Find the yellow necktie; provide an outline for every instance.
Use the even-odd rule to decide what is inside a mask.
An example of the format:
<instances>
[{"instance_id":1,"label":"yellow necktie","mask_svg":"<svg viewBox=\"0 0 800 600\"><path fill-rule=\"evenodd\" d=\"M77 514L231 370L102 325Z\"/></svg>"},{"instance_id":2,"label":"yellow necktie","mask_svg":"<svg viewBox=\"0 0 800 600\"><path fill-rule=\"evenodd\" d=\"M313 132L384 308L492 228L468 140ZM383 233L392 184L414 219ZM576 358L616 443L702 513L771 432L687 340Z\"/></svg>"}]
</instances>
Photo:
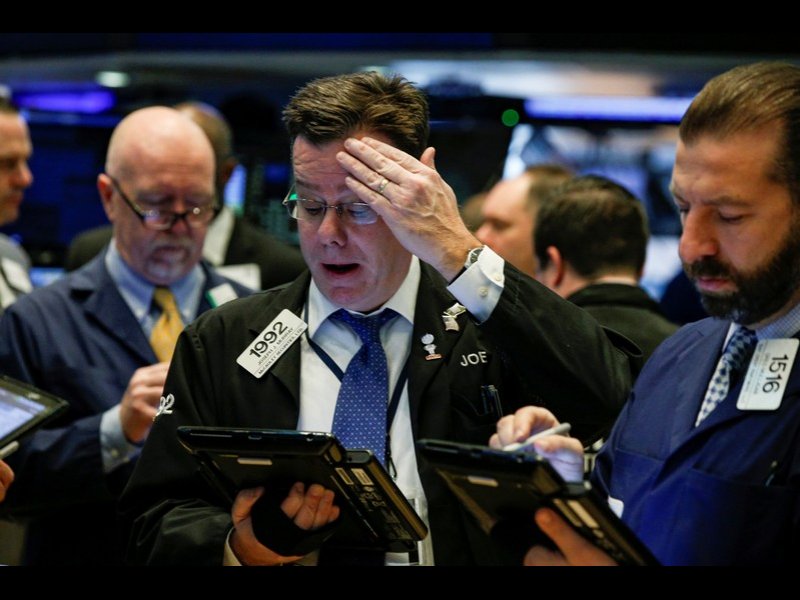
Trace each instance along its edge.
<instances>
[{"instance_id":1,"label":"yellow necktie","mask_svg":"<svg viewBox=\"0 0 800 600\"><path fill-rule=\"evenodd\" d=\"M163 310L151 331L150 343L159 361L167 362L171 360L177 340L184 327L175 299L168 287L156 287L153 296L153 302Z\"/></svg>"}]
</instances>

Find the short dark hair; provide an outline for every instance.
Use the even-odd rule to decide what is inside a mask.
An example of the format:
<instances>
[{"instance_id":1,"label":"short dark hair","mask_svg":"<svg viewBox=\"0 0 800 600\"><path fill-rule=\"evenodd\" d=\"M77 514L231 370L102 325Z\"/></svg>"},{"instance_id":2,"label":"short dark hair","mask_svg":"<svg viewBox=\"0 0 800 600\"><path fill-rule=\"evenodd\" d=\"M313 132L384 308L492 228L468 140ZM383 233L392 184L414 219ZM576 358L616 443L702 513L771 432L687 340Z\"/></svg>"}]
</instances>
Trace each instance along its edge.
<instances>
[{"instance_id":1,"label":"short dark hair","mask_svg":"<svg viewBox=\"0 0 800 600\"><path fill-rule=\"evenodd\" d=\"M691 144L702 136L711 136L720 139L741 131L750 131L773 124L782 126L783 138L780 142L774 173L767 174L780 183L786 185L795 204L800 204L800 67L780 62L761 62L734 68L710 80L693 101L682 119L679 129L679 135L684 144Z\"/></svg>"},{"instance_id":2,"label":"short dark hair","mask_svg":"<svg viewBox=\"0 0 800 600\"><path fill-rule=\"evenodd\" d=\"M364 72L316 79L303 86L290 100L283 112L283 118L292 144L299 135L317 145L345 138L359 131L380 133L388 137L396 147L419 159L427 145L429 130L428 103L423 92L399 75L388 76L375 72Z\"/></svg>"},{"instance_id":3,"label":"short dark hair","mask_svg":"<svg viewBox=\"0 0 800 600\"><path fill-rule=\"evenodd\" d=\"M541 201L534 230L535 251L542 269L550 263L546 248L553 246L557 248L565 260L583 277L597 277L623 269L638 274L644 265L648 235L646 214L640 201L624 187L604 177L589 175L574 178L557 188Z\"/></svg>"},{"instance_id":4,"label":"short dark hair","mask_svg":"<svg viewBox=\"0 0 800 600\"><path fill-rule=\"evenodd\" d=\"M557 187L567 181L574 176L572 170L567 167L557 164L551 164L546 163L530 165L525 169L524 174L530 178L531 182L526 200L526 207L531 214L537 207L541 199L545 197Z\"/></svg>"},{"instance_id":5,"label":"short dark hair","mask_svg":"<svg viewBox=\"0 0 800 600\"><path fill-rule=\"evenodd\" d=\"M10 99L0 95L0 114L10 114L14 115L19 114L19 109Z\"/></svg>"}]
</instances>

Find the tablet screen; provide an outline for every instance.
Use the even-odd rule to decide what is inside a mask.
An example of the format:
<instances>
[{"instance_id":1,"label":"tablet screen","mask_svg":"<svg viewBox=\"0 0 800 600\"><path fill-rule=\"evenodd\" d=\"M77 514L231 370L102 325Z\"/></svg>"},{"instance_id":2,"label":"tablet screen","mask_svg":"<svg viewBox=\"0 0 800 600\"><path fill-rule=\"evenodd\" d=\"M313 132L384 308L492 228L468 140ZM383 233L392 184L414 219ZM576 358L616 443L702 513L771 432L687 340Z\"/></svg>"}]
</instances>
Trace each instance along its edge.
<instances>
[{"instance_id":1,"label":"tablet screen","mask_svg":"<svg viewBox=\"0 0 800 600\"><path fill-rule=\"evenodd\" d=\"M0 448L17 439L66 409L67 403L60 399L45 393L27 384L2 376L0 380Z\"/></svg>"}]
</instances>

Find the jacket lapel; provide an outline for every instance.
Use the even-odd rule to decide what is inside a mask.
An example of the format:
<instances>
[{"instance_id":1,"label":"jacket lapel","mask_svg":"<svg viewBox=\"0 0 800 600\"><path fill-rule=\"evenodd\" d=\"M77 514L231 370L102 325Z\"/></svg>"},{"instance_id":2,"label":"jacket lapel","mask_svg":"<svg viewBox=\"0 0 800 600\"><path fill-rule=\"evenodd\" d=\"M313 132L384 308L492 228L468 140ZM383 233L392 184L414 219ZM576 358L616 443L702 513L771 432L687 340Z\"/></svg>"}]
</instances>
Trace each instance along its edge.
<instances>
[{"instance_id":1,"label":"jacket lapel","mask_svg":"<svg viewBox=\"0 0 800 600\"><path fill-rule=\"evenodd\" d=\"M104 251L77 273L71 283L71 294L82 303L87 320L95 322L122 346L126 348L138 357L143 363L155 363L157 360L141 328L122 297L104 265Z\"/></svg>"},{"instance_id":2,"label":"jacket lapel","mask_svg":"<svg viewBox=\"0 0 800 600\"><path fill-rule=\"evenodd\" d=\"M280 313L285 307L299 317L303 318L302 312L307 296L311 276L307 270L293 282L278 292L276 297L270 301L268 308L262 313L254 317L250 331L253 335L248 344L270 324ZM280 382L290 395L299 415L300 398L299 400L300 381L301 345L298 338L275 362L264 377L273 377Z\"/></svg>"},{"instance_id":3,"label":"jacket lapel","mask_svg":"<svg viewBox=\"0 0 800 600\"><path fill-rule=\"evenodd\" d=\"M469 315L465 312L456 319L460 327L458 332L445 330L442 314L457 301L446 289L445 282L437 272L427 264L420 262L421 274L415 307L415 321L412 334L409 363L409 397L412 425L416 435L420 404L440 370L453 359L452 352L464 332ZM425 348L422 337L430 334L436 347L433 354L439 354L442 358L428 359L429 353Z\"/></svg>"}]
</instances>

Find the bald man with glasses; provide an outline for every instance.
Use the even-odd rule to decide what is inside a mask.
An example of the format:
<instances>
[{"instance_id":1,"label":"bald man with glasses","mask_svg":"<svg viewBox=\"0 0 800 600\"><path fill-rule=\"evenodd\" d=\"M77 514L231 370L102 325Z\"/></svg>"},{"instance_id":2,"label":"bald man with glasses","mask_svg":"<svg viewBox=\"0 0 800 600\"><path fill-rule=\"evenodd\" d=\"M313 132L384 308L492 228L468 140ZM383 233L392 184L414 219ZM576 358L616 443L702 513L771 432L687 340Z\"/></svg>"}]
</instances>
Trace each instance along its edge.
<instances>
[{"instance_id":1,"label":"bald man with glasses","mask_svg":"<svg viewBox=\"0 0 800 600\"><path fill-rule=\"evenodd\" d=\"M120 563L119 538L115 524L115 501L126 482L159 408L169 363L179 331L201 313L238 296L246 295L251 291L223 277L202 261L202 248L208 225L216 213L214 155L207 137L199 127L173 108L151 107L136 111L121 121L110 140L104 173L98 175L97 186L106 213L113 226L113 238L106 251L73 273L16 301L0 319L0 372L31 383L69 401L71 410L54 428L35 433L8 461L18 477L2 508L15 516L33 517L28 527L23 564L98 565Z\"/></svg>"}]
</instances>

